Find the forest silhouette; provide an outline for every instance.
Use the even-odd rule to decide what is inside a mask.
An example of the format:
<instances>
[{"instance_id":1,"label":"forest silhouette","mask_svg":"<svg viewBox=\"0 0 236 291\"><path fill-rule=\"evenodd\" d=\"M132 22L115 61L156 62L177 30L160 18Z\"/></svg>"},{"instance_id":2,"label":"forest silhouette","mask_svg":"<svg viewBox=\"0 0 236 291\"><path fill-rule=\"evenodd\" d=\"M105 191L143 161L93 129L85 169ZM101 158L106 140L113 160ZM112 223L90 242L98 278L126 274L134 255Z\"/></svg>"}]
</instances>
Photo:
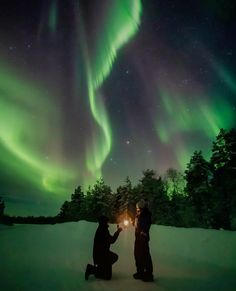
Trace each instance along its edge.
<instances>
[{"instance_id":1,"label":"forest silhouette","mask_svg":"<svg viewBox=\"0 0 236 291\"><path fill-rule=\"evenodd\" d=\"M145 199L149 204L149 208L152 213L152 223L156 224L180 227L195 227L219 229L236 230L236 129L227 130L221 129L212 145L211 154L209 161L205 159L201 151L195 151L191 157L183 174L175 169L169 168L163 176L157 175L154 170L147 169L143 171L143 175L137 185L133 185L129 177L127 177L123 185L119 186L114 193L110 186L106 184L103 178L98 179L93 186L89 186L85 194L79 185L71 195L71 199L63 203L57 216L51 217L46 217L42 216L38 217L29 216L27 217L11 216L4 214L5 206L4 202L0 197L0 223L11 225L15 223L25 223L50 224L74 221L85 220L95 222L100 215L105 215L109 218L111 222L118 223L125 218L127 218L133 221L135 214L135 203L141 199Z\"/></svg>"}]
</instances>

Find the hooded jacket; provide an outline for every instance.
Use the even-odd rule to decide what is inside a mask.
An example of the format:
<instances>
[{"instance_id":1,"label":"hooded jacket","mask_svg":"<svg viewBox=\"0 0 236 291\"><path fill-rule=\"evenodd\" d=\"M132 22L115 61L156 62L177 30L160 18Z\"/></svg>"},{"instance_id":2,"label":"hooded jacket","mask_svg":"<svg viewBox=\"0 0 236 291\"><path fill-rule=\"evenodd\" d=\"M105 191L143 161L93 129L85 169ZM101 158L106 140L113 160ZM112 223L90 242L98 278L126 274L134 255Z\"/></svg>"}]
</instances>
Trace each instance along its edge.
<instances>
[{"instance_id":1,"label":"hooded jacket","mask_svg":"<svg viewBox=\"0 0 236 291\"><path fill-rule=\"evenodd\" d=\"M143 208L140 214L136 215L135 224L135 238L137 239L141 239L146 238L149 242L150 236L149 237L149 232L151 225L151 212L150 212L147 207Z\"/></svg>"},{"instance_id":2,"label":"hooded jacket","mask_svg":"<svg viewBox=\"0 0 236 291\"><path fill-rule=\"evenodd\" d=\"M109 233L107 224L100 224L97 229L96 233L95 233L93 249L93 256L94 264L98 264L104 261L108 255L110 251L110 245L114 243L117 239L119 234L119 231L116 231L113 236Z\"/></svg>"}]
</instances>

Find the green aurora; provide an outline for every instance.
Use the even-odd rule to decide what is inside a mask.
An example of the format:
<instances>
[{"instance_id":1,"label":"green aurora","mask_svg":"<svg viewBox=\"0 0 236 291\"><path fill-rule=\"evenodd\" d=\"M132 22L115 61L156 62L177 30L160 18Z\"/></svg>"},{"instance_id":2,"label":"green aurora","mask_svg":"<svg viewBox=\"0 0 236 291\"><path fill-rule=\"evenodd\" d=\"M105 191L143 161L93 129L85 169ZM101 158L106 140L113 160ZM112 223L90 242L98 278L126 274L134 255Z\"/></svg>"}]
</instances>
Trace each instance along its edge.
<instances>
[{"instance_id":1,"label":"green aurora","mask_svg":"<svg viewBox=\"0 0 236 291\"><path fill-rule=\"evenodd\" d=\"M136 183L146 168L153 169L162 175L169 167L184 171L194 150L202 150L206 159L210 157L212 143L221 128L228 129L236 125L235 109L236 79L233 61L234 45L231 41L231 13L226 19L220 16L217 4L209 1L208 5L201 3L195 4L199 10L187 8L188 16L184 15L181 3L172 6L166 2L160 3L153 1L129 0L74 0L68 1L56 0L27 2L27 0L14 1L0 5L0 51L0 176L1 187L0 196L23 198L41 201L47 198L52 203L58 204L68 198L76 186L82 185L84 190L102 176L107 184L114 189L128 176ZM224 49L219 45L225 40Z\"/></svg>"},{"instance_id":2,"label":"green aurora","mask_svg":"<svg viewBox=\"0 0 236 291\"><path fill-rule=\"evenodd\" d=\"M4 165L12 169L38 187L49 192L66 195L76 183L76 179L84 175L72 166L66 166L60 158L60 148L57 144L61 142L60 131L60 119L54 104L50 104L50 96L45 95L45 91L31 81L18 78L19 73L11 69L9 65L1 63L0 79L1 105L0 109L1 135L1 146L5 149L0 152L0 158ZM98 127L93 133L92 139L86 149L86 167L85 171L89 174L85 180L81 182L86 186L102 176L102 167L111 149L112 143L111 127L105 106L100 95L99 89L104 81L108 77L117 56L118 50L137 32L141 14L141 2L136 0L132 1L122 0L110 4L105 18L109 20L99 32L104 37L97 39L97 50L89 52L88 44L84 43L82 56L85 57L86 66L85 72L87 83L87 94L89 98L90 111ZM42 19L43 25L48 27L50 33L55 33L58 22L58 13L57 0L51 2L49 11L48 24ZM57 143L52 145L53 150L47 149L51 158L54 154L56 159L47 160L47 155L43 156L40 149L47 147L46 143L50 138L52 128L47 125L52 122L58 125L57 132L52 132ZM41 32L46 29L41 27ZM91 67L91 63L96 64ZM76 54L81 53L77 50Z\"/></svg>"}]
</instances>

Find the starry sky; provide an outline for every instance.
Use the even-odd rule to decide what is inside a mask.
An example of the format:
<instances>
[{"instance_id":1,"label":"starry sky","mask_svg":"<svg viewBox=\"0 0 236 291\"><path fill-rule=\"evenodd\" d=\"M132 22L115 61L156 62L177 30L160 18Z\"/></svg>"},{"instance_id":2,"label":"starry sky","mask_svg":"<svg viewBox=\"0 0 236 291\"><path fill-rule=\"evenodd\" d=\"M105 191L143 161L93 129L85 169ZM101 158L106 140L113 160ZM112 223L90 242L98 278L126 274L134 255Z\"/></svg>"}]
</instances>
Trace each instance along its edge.
<instances>
[{"instance_id":1,"label":"starry sky","mask_svg":"<svg viewBox=\"0 0 236 291\"><path fill-rule=\"evenodd\" d=\"M236 26L234 1L192 0L187 1L129 0L0 0L0 193L7 205L6 212L14 214L56 214L62 202L69 198L75 187L81 184L84 190L102 176L114 191L129 175L134 185L141 178L143 169L153 169L159 174L163 174L170 167L183 171L194 150L202 150L205 157L209 159L212 143L220 128L228 129L236 126L236 80L235 63L236 45L235 36Z\"/></svg>"}]
</instances>

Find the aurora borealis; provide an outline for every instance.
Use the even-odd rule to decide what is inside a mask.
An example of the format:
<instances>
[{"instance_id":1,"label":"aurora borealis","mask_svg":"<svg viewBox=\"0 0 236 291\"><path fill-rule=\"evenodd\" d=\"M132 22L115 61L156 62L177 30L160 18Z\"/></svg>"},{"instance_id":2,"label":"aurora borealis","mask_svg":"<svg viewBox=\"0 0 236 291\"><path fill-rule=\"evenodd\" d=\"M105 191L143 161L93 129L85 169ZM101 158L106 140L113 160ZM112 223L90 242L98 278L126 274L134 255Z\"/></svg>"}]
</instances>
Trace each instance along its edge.
<instances>
[{"instance_id":1,"label":"aurora borealis","mask_svg":"<svg viewBox=\"0 0 236 291\"><path fill-rule=\"evenodd\" d=\"M0 5L0 195L4 197L8 209L13 212L54 211L58 205L69 197L75 187L81 184L85 189L101 176L113 188L123 183L127 175L136 184L144 169L155 169L160 175L171 167L183 171L194 150L202 150L205 157L209 156L212 142L221 127L228 129L236 126L236 98L235 45L234 34L235 28L234 11L235 5L233 1L156 1L126 0L33 0L1 0Z\"/></svg>"}]
</instances>

